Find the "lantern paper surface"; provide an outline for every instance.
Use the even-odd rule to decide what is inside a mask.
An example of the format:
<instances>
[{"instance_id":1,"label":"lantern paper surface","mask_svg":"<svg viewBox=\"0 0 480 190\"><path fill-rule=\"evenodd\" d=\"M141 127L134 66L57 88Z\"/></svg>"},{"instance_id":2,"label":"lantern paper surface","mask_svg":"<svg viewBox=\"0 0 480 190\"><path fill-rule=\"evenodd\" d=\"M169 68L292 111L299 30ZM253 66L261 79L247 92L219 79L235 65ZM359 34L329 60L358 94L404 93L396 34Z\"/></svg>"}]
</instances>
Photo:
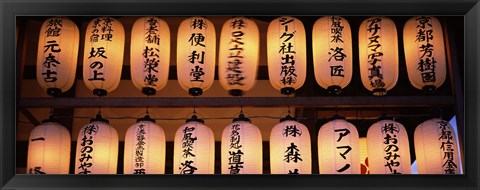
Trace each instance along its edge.
<instances>
[{"instance_id":1,"label":"lantern paper surface","mask_svg":"<svg viewBox=\"0 0 480 190\"><path fill-rule=\"evenodd\" d=\"M367 136L368 155L369 169L371 174L411 174L411 164L409 142L407 133L404 126L397 122L390 120L382 120L375 123L368 129Z\"/></svg>"},{"instance_id":2,"label":"lantern paper surface","mask_svg":"<svg viewBox=\"0 0 480 190\"><path fill-rule=\"evenodd\" d=\"M317 20L313 26L312 39L313 46L314 68L315 77L317 82L322 88L327 89L330 87L344 88L351 82L353 66L352 63L352 37L350 25L346 19L336 16L330 16L328 17L323 17Z\"/></svg>"},{"instance_id":3,"label":"lantern paper surface","mask_svg":"<svg viewBox=\"0 0 480 190\"><path fill-rule=\"evenodd\" d=\"M170 61L170 32L168 24L163 20L156 17L141 17L135 21L132 30L130 56L131 78L135 87L141 90L145 88L149 88L157 91L165 87L168 80Z\"/></svg>"},{"instance_id":4,"label":"lantern paper surface","mask_svg":"<svg viewBox=\"0 0 480 190\"><path fill-rule=\"evenodd\" d=\"M31 131L28 144L27 173L28 174L68 174L70 165L70 151L71 139L69 131L66 128L59 124L54 122L47 122L36 127Z\"/></svg>"},{"instance_id":5,"label":"lantern paper surface","mask_svg":"<svg viewBox=\"0 0 480 190\"><path fill-rule=\"evenodd\" d=\"M68 91L72 86L75 80L79 46L79 32L78 28L74 22L65 17L55 17L48 19L42 24L39 37L36 70L37 81L44 90L52 89L57 89L61 92Z\"/></svg>"},{"instance_id":6,"label":"lantern paper surface","mask_svg":"<svg viewBox=\"0 0 480 190\"><path fill-rule=\"evenodd\" d=\"M275 89L280 90L287 88L299 89L304 84L306 76L306 38L304 25L301 21L293 17L284 16L277 18L270 22L267 33L267 47L268 69L269 78L270 82Z\"/></svg>"},{"instance_id":7,"label":"lantern paper surface","mask_svg":"<svg viewBox=\"0 0 480 190\"><path fill-rule=\"evenodd\" d=\"M431 17L418 16L412 18L407 21L404 27L403 35L405 55L408 77L411 83L415 88L419 89L430 86L437 88L442 85L446 77L446 61L445 48L442 27L438 19Z\"/></svg>"},{"instance_id":8,"label":"lantern paper surface","mask_svg":"<svg viewBox=\"0 0 480 190\"><path fill-rule=\"evenodd\" d=\"M262 137L259 129L254 125L245 121L236 121L228 126L223 130L221 146L222 152L221 160L222 168L222 174L263 174L262 142Z\"/></svg>"},{"instance_id":9,"label":"lantern paper surface","mask_svg":"<svg viewBox=\"0 0 480 190\"><path fill-rule=\"evenodd\" d=\"M259 60L259 29L254 21L244 17L236 17L226 21L223 25L220 38L219 57L219 81L223 88L227 90L236 90L247 91L254 86L256 79Z\"/></svg>"},{"instance_id":10,"label":"lantern paper surface","mask_svg":"<svg viewBox=\"0 0 480 190\"><path fill-rule=\"evenodd\" d=\"M290 120L284 121L274 126L270 135L270 162L271 174L311 174L312 170L311 142L309 132L305 125L295 121Z\"/></svg>"},{"instance_id":11,"label":"lantern paper surface","mask_svg":"<svg viewBox=\"0 0 480 190\"><path fill-rule=\"evenodd\" d=\"M165 166L166 143L164 130L161 127L150 121L141 121L129 127L126 133L125 140L124 163L124 174L164 174Z\"/></svg>"},{"instance_id":12,"label":"lantern paper surface","mask_svg":"<svg viewBox=\"0 0 480 190\"><path fill-rule=\"evenodd\" d=\"M362 82L365 88L373 92L373 94L379 96L384 95L395 86L398 79L398 72L399 68L398 61L398 43L397 32L394 21L386 17L371 17L362 22L359 29L359 50L360 72Z\"/></svg>"},{"instance_id":13,"label":"lantern paper surface","mask_svg":"<svg viewBox=\"0 0 480 190\"><path fill-rule=\"evenodd\" d=\"M214 80L216 59L216 38L214 24L206 18L198 17L191 17L181 22L178 29L177 44L177 75L179 84L184 90L188 90L192 88L199 88L205 91L210 88Z\"/></svg>"},{"instance_id":14,"label":"lantern paper surface","mask_svg":"<svg viewBox=\"0 0 480 190\"><path fill-rule=\"evenodd\" d=\"M80 131L77 140L75 164L75 174L117 174L118 146L119 143L117 130L105 122L95 121L84 126Z\"/></svg>"},{"instance_id":15,"label":"lantern paper surface","mask_svg":"<svg viewBox=\"0 0 480 190\"><path fill-rule=\"evenodd\" d=\"M201 123L197 122L189 122L184 125L178 128L175 134L174 145L174 157L173 174L214 174L215 160L214 155L214 135L212 130L206 126Z\"/></svg>"},{"instance_id":16,"label":"lantern paper surface","mask_svg":"<svg viewBox=\"0 0 480 190\"><path fill-rule=\"evenodd\" d=\"M459 151L457 148L458 143L455 132L451 125L447 121L436 118L436 119L427 120L419 125L416 129L414 135L415 152L416 156L418 171L419 174L460 174L460 161Z\"/></svg>"},{"instance_id":17,"label":"lantern paper surface","mask_svg":"<svg viewBox=\"0 0 480 190\"><path fill-rule=\"evenodd\" d=\"M356 127L352 124L342 119L337 119L324 124L320 129L318 135L318 157L320 174L360 174L360 169L359 136Z\"/></svg>"},{"instance_id":18,"label":"lantern paper surface","mask_svg":"<svg viewBox=\"0 0 480 190\"><path fill-rule=\"evenodd\" d=\"M121 23L115 19L110 17L100 17L92 20L88 25L86 30L85 43L83 69L83 80L88 89L92 90L99 89L110 92L116 89L120 81L121 74L123 63L125 36L125 32Z\"/></svg>"},{"instance_id":19,"label":"lantern paper surface","mask_svg":"<svg viewBox=\"0 0 480 190\"><path fill-rule=\"evenodd\" d=\"M362 174L368 174L370 173L369 168L368 159L368 155L367 138L365 137L361 137L363 138L359 138L360 155L361 173Z\"/></svg>"}]
</instances>

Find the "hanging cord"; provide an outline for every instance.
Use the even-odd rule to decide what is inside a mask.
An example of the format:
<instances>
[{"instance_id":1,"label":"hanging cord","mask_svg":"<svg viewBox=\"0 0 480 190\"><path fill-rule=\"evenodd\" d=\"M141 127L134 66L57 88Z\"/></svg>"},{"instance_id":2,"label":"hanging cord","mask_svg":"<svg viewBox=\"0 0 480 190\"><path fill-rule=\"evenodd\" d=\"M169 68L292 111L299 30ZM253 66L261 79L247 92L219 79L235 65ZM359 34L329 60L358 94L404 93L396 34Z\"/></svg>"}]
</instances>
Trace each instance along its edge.
<instances>
[{"instance_id":1,"label":"hanging cord","mask_svg":"<svg viewBox=\"0 0 480 190\"><path fill-rule=\"evenodd\" d=\"M146 111L146 115L149 115L149 111L148 100L150 96L148 94L147 97L147 102Z\"/></svg>"},{"instance_id":2,"label":"hanging cord","mask_svg":"<svg viewBox=\"0 0 480 190\"><path fill-rule=\"evenodd\" d=\"M193 96L193 115L196 115L196 96Z\"/></svg>"},{"instance_id":3,"label":"hanging cord","mask_svg":"<svg viewBox=\"0 0 480 190\"><path fill-rule=\"evenodd\" d=\"M243 114L243 97L244 96L240 95L240 114Z\"/></svg>"},{"instance_id":4,"label":"hanging cord","mask_svg":"<svg viewBox=\"0 0 480 190\"><path fill-rule=\"evenodd\" d=\"M287 96L287 104L288 112L288 116L290 116L291 112L291 98L289 93Z\"/></svg>"},{"instance_id":5,"label":"hanging cord","mask_svg":"<svg viewBox=\"0 0 480 190\"><path fill-rule=\"evenodd\" d=\"M101 115L101 107L99 104L98 108L98 112L97 115ZM99 97L99 100L101 100L101 96L97 96Z\"/></svg>"}]
</instances>

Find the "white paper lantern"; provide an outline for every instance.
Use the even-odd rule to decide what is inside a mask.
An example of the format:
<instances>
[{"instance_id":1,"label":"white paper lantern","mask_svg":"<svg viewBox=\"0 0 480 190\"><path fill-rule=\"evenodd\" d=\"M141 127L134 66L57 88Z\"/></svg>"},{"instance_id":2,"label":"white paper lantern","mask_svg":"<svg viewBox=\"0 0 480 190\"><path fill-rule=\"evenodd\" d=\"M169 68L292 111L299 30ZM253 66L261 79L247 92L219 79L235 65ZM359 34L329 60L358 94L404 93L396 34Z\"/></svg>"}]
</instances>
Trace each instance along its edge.
<instances>
[{"instance_id":1,"label":"white paper lantern","mask_svg":"<svg viewBox=\"0 0 480 190\"><path fill-rule=\"evenodd\" d=\"M411 174L411 164L409 142L407 133L405 127L401 124L392 120L382 120L375 123L368 129L367 138L369 168L371 174Z\"/></svg>"},{"instance_id":2,"label":"white paper lantern","mask_svg":"<svg viewBox=\"0 0 480 190\"><path fill-rule=\"evenodd\" d=\"M71 139L69 131L64 127L58 123L51 121L47 121L36 127L31 131L28 143L27 170L27 174L68 174L70 166L70 155Z\"/></svg>"},{"instance_id":3,"label":"white paper lantern","mask_svg":"<svg viewBox=\"0 0 480 190\"><path fill-rule=\"evenodd\" d=\"M63 92L68 91L72 86L75 80L79 45L79 32L78 28L74 22L65 17L54 17L46 20L41 27L39 37L36 70L37 81L42 88L42 89L46 90L48 95L56 96Z\"/></svg>"},{"instance_id":4,"label":"white paper lantern","mask_svg":"<svg viewBox=\"0 0 480 190\"><path fill-rule=\"evenodd\" d=\"M154 123L154 120L147 118L142 118L135 124L128 128L125 138L124 161L124 174L165 174L165 163L166 145L165 132L161 127Z\"/></svg>"},{"instance_id":5,"label":"white paper lantern","mask_svg":"<svg viewBox=\"0 0 480 190\"><path fill-rule=\"evenodd\" d=\"M205 18L199 17L192 17L182 21L179 25L177 39L177 75L179 84L183 89L188 91L190 95L197 96L201 95L203 91L205 91L209 89L213 83L215 74L216 44L215 28L212 22Z\"/></svg>"},{"instance_id":6,"label":"white paper lantern","mask_svg":"<svg viewBox=\"0 0 480 190\"><path fill-rule=\"evenodd\" d=\"M311 141L309 132L306 126L294 120L286 120L274 126L270 135L270 164L271 174L311 174L312 170Z\"/></svg>"},{"instance_id":7,"label":"white paper lantern","mask_svg":"<svg viewBox=\"0 0 480 190\"><path fill-rule=\"evenodd\" d=\"M436 118L428 120L420 124L416 129L414 135L415 152L416 156L418 171L419 174L460 174L460 160L459 151L457 148L458 143L455 132L449 122L441 119Z\"/></svg>"},{"instance_id":8,"label":"white paper lantern","mask_svg":"<svg viewBox=\"0 0 480 190\"><path fill-rule=\"evenodd\" d=\"M321 126L318 135L318 157L320 174L360 174L360 167L359 136L356 127L343 119L335 119Z\"/></svg>"},{"instance_id":9,"label":"white paper lantern","mask_svg":"<svg viewBox=\"0 0 480 190\"><path fill-rule=\"evenodd\" d=\"M370 174L369 167L368 158L368 154L367 139L366 137L362 137L360 138L359 139L360 157L361 170L361 174Z\"/></svg>"},{"instance_id":10,"label":"white paper lantern","mask_svg":"<svg viewBox=\"0 0 480 190\"><path fill-rule=\"evenodd\" d=\"M285 16L274 19L269 23L267 34L267 47L268 69L269 78L270 82L275 89L280 90L282 94L292 94L297 89L303 86L306 76L306 38L304 25L301 21L293 17Z\"/></svg>"},{"instance_id":11,"label":"white paper lantern","mask_svg":"<svg viewBox=\"0 0 480 190\"><path fill-rule=\"evenodd\" d=\"M446 61L445 48L442 27L438 19L434 17L417 16L410 19L406 22L403 32L404 48L407 71L410 82L415 88L422 89L427 92L432 92L437 88L442 85L446 77Z\"/></svg>"},{"instance_id":12,"label":"white paper lantern","mask_svg":"<svg viewBox=\"0 0 480 190\"><path fill-rule=\"evenodd\" d=\"M149 95L154 95L155 92L165 87L168 80L170 61L170 31L167 23L163 20L156 17L142 17L136 20L132 28L130 56L131 78L133 83L136 88L142 90L142 93Z\"/></svg>"},{"instance_id":13,"label":"white paper lantern","mask_svg":"<svg viewBox=\"0 0 480 190\"><path fill-rule=\"evenodd\" d=\"M395 86L398 79L398 72L399 68L398 61L398 43L397 32L395 24L392 20L386 17L371 17L362 22L359 29L359 50L360 72L362 82L365 88L373 92L373 95L379 96L386 95L387 91L391 89Z\"/></svg>"},{"instance_id":14,"label":"white paper lantern","mask_svg":"<svg viewBox=\"0 0 480 190\"><path fill-rule=\"evenodd\" d=\"M119 143L117 130L104 121L101 121L97 119L91 120L93 121L81 128L77 140L75 164L75 174L117 174L118 148Z\"/></svg>"},{"instance_id":15,"label":"white paper lantern","mask_svg":"<svg viewBox=\"0 0 480 190\"><path fill-rule=\"evenodd\" d=\"M175 134L174 145L174 155L173 174L214 174L215 160L214 135L212 130L202 123L203 121L196 119L191 119L185 124L178 128Z\"/></svg>"},{"instance_id":16,"label":"white paper lantern","mask_svg":"<svg viewBox=\"0 0 480 190\"><path fill-rule=\"evenodd\" d=\"M316 80L319 85L333 94L339 94L343 88L344 88L351 82L353 67L352 62L353 58L352 49L352 37L350 25L346 19L336 16L321 17L316 21L313 27L312 40L314 71Z\"/></svg>"},{"instance_id":17,"label":"white paper lantern","mask_svg":"<svg viewBox=\"0 0 480 190\"><path fill-rule=\"evenodd\" d=\"M116 19L109 17L100 17L92 20L88 25L86 30L84 56L83 63L83 80L88 89L93 91L94 95L101 96L106 96L107 92L111 92L117 88L120 82L123 63L125 36L125 32L121 23Z\"/></svg>"},{"instance_id":18,"label":"white paper lantern","mask_svg":"<svg viewBox=\"0 0 480 190\"><path fill-rule=\"evenodd\" d=\"M223 25L220 38L218 74L219 74L219 82L224 89L229 90L230 95L242 95L242 91L247 91L253 87L256 81L259 59L259 29L254 21L244 17L236 17L226 21Z\"/></svg>"},{"instance_id":19,"label":"white paper lantern","mask_svg":"<svg viewBox=\"0 0 480 190\"><path fill-rule=\"evenodd\" d=\"M221 154L222 174L263 174L262 142L262 137L259 128L245 120L235 121L224 129L222 134L221 149L222 150Z\"/></svg>"}]
</instances>

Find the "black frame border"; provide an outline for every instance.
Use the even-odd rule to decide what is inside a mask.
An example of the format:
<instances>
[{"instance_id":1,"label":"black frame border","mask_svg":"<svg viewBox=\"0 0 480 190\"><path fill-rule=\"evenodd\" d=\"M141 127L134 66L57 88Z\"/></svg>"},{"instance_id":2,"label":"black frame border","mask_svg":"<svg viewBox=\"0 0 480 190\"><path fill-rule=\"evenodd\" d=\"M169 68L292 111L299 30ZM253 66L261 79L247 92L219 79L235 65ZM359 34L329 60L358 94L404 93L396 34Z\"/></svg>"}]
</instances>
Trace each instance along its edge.
<instances>
[{"instance_id":1,"label":"black frame border","mask_svg":"<svg viewBox=\"0 0 480 190\"><path fill-rule=\"evenodd\" d=\"M479 0L417 0L413 1L391 0L365 0L361 1L349 0L275 0L233 0L229 1L215 0L198 1L194 0L100 0L94 1L68 0L43 0L39 1L21 0L0 0L0 70L1 74L0 113L0 189L112 189L116 188L127 189L285 189L383 189L387 188L404 189L423 189L427 188L444 189L479 189L479 135L478 127L480 123L478 112L479 63L480 41L480 7ZM465 19L465 90L465 140L464 144L465 154L465 175L446 176L442 175L351 175L347 176L331 175L244 175L240 176L224 175L201 175L191 176L169 175L148 175L144 176L130 175L15 175L15 168L16 100L16 82L15 41L15 16L47 16L49 15L186 15L297 15L301 16L314 15L463 15Z\"/></svg>"}]
</instances>

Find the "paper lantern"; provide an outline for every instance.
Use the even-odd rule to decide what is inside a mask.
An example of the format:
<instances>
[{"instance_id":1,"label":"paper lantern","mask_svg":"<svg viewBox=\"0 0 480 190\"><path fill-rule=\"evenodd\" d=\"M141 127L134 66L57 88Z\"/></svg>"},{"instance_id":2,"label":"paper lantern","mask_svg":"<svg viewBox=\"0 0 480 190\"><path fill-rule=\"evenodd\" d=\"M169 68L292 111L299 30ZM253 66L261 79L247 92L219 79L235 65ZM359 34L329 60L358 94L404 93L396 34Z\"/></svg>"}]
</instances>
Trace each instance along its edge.
<instances>
[{"instance_id":1,"label":"paper lantern","mask_svg":"<svg viewBox=\"0 0 480 190\"><path fill-rule=\"evenodd\" d=\"M410 19L406 22L403 33L406 66L408 75L410 82L415 88L424 90L426 92L433 92L437 88L442 85L446 77L446 61L445 48L442 27L438 19L434 17L417 16Z\"/></svg>"},{"instance_id":2,"label":"paper lantern","mask_svg":"<svg viewBox=\"0 0 480 190\"><path fill-rule=\"evenodd\" d=\"M226 21L223 25L220 38L218 74L219 74L219 82L224 89L228 90L230 94L235 96L242 95L242 91L247 91L253 87L256 81L257 72L259 61L259 30L255 22L245 17L236 17Z\"/></svg>"},{"instance_id":3,"label":"paper lantern","mask_svg":"<svg viewBox=\"0 0 480 190\"><path fill-rule=\"evenodd\" d=\"M164 130L160 126L156 125L154 120L148 117L137 119L137 123L128 128L125 138L124 161L124 174L165 174L165 165L166 143Z\"/></svg>"},{"instance_id":4,"label":"paper lantern","mask_svg":"<svg viewBox=\"0 0 480 190\"><path fill-rule=\"evenodd\" d=\"M275 19L269 23L267 34L267 47L268 69L269 79L271 84L276 90L280 90L282 94L288 95L294 93L295 90L303 86L306 76L306 38L304 25L301 21L293 17L284 16Z\"/></svg>"},{"instance_id":5,"label":"paper lantern","mask_svg":"<svg viewBox=\"0 0 480 190\"><path fill-rule=\"evenodd\" d=\"M318 157L320 174L360 174L359 136L356 127L352 124L340 118L331 121L321 126L318 135Z\"/></svg>"},{"instance_id":6,"label":"paper lantern","mask_svg":"<svg viewBox=\"0 0 480 190\"><path fill-rule=\"evenodd\" d=\"M68 174L70 165L70 153L71 139L69 131L63 126L56 122L46 120L40 125L36 127L31 131L28 143L27 172L27 174Z\"/></svg>"},{"instance_id":7,"label":"paper lantern","mask_svg":"<svg viewBox=\"0 0 480 190\"><path fill-rule=\"evenodd\" d=\"M116 19L109 17L100 17L92 20L88 25L86 30L85 43L83 66L83 80L88 89L92 90L94 95L101 96L106 96L107 92L111 92L117 88L120 82L123 63L125 36L125 32L121 23Z\"/></svg>"},{"instance_id":8,"label":"paper lantern","mask_svg":"<svg viewBox=\"0 0 480 190\"><path fill-rule=\"evenodd\" d=\"M72 86L75 80L79 45L79 32L78 28L74 22L65 17L54 17L46 20L41 26L38 44L38 48L36 70L37 81L42 89L46 90L48 95L56 96L63 92L68 91Z\"/></svg>"},{"instance_id":9,"label":"paper lantern","mask_svg":"<svg viewBox=\"0 0 480 190\"><path fill-rule=\"evenodd\" d=\"M367 138L366 137L362 137L358 139L360 140L359 141L360 155L361 174L370 174L369 167L368 159L368 155Z\"/></svg>"},{"instance_id":10,"label":"paper lantern","mask_svg":"<svg viewBox=\"0 0 480 190\"><path fill-rule=\"evenodd\" d=\"M81 128L77 140L75 164L75 174L117 174L118 145L119 143L117 130L107 123L109 122L98 117L96 119L92 119L90 123Z\"/></svg>"},{"instance_id":11,"label":"paper lantern","mask_svg":"<svg viewBox=\"0 0 480 190\"><path fill-rule=\"evenodd\" d=\"M411 174L411 164L409 142L406 130L402 124L391 120L382 120L375 123L368 129L367 138L369 168L371 174Z\"/></svg>"},{"instance_id":12,"label":"paper lantern","mask_svg":"<svg viewBox=\"0 0 480 190\"><path fill-rule=\"evenodd\" d=\"M214 81L216 52L216 38L215 29L213 23L207 19L202 17L192 17L182 21L179 26L177 40L177 75L179 84L183 89L188 91L191 96L198 96L210 88Z\"/></svg>"},{"instance_id":13,"label":"paper lantern","mask_svg":"<svg viewBox=\"0 0 480 190\"><path fill-rule=\"evenodd\" d=\"M145 95L154 95L159 90L165 87L168 80L170 61L170 31L167 23L163 20L156 17L142 17L136 20L132 28L130 58L131 76L132 82L136 88L140 89Z\"/></svg>"},{"instance_id":14,"label":"paper lantern","mask_svg":"<svg viewBox=\"0 0 480 190\"><path fill-rule=\"evenodd\" d=\"M449 122L441 119L436 118L428 120L418 125L414 133L414 141L417 164L419 174L460 174L460 160L459 151L457 148L458 143L455 132Z\"/></svg>"},{"instance_id":15,"label":"paper lantern","mask_svg":"<svg viewBox=\"0 0 480 190\"><path fill-rule=\"evenodd\" d=\"M234 119L234 122L225 128L222 133L221 150L222 150L221 155L222 174L263 174L262 142L262 137L259 128L249 122L251 121L241 115L239 118Z\"/></svg>"},{"instance_id":16,"label":"paper lantern","mask_svg":"<svg viewBox=\"0 0 480 190\"><path fill-rule=\"evenodd\" d=\"M311 151L311 141L309 132L305 125L293 120L285 120L273 127L270 136L270 162L271 174L311 174L312 170L311 165L312 160Z\"/></svg>"},{"instance_id":17,"label":"paper lantern","mask_svg":"<svg viewBox=\"0 0 480 190\"><path fill-rule=\"evenodd\" d=\"M314 70L316 81L322 88L327 89L329 93L336 94L340 94L343 88L345 88L351 81L353 68L352 61L353 57L352 50L352 38L351 29L348 21L341 17L334 16L318 18L313 27L312 40Z\"/></svg>"},{"instance_id":18,"label":"paper lantern","mask_svg":"<svg viewBox=\"0 0 480 190\"><path fill-rule=\"evenodd\" d=\"M397 32L395 24L392 20L386 17L371 17L362 22L359 29L359 50L360 72L362 82L365 88L373 92L373 95L379 96L386 95L388 90L392 89L395 86L398 79L398 72L399 68L398 61L398 47Z\"/></svg>"},{"instance_id":19,"label":"paper lantern","mask_svg":"<svg viewBox=\"0 0 480 190\"><path fill-rule=\"evenodd\" d=\"M215 159L214 154L215 149L214 146L214 135L212 130L202 123L204 121L194 117L191 119L187 120L187 123L178 128L175 134L174 145L174 155L173 174L214 174Z\"/></svg>"}]
</instances>

